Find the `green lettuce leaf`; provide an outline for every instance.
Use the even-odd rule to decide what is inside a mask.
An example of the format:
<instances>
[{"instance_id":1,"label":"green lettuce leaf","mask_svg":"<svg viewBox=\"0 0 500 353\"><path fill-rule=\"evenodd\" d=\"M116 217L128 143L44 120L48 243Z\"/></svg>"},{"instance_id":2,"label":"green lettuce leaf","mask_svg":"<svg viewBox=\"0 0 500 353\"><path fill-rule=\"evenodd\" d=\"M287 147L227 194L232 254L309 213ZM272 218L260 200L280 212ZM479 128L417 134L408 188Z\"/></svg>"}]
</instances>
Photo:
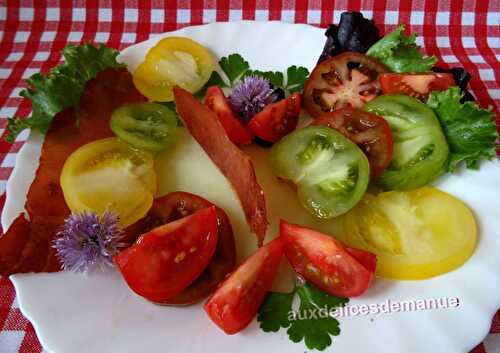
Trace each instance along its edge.
<instances>
[{"instance_id":1,"label":"green lettuce leaf","mask_svg":"<svg viewBox=\"0 0 500 353\"><path fill-rule=\"evenodd\" d=\"M386 65L390 69L395 72L428 72L437 61L436 56L424 57L420 51L420 47L416 43L416 33L409 36L404 35L404 25L400 25L396 30L388 34L370 47L366 54L371 57L377 59Z\"/></svg>"},{"instance_id":2,"label":"green lettuce leaf","mask_svg":"<svg viewBox=\"0 0 500 353\"><path fill-rule=\"evenodd\" d=\"M45 133L48 129L54 116L61 111L69 107L77 108L86 83L104 69L124 67L124 65L116 62L117 50L101 45L97 47L90 44L77 46L68 44L63 51L64 63L55 67L47 74L36 73L27 80L28 88L20 92L21 96L30 100L32 104L32 115L28 118L13 117L8 119L7 129L9 133L4 139L11 144L24 129L33 129Z\"/></svg>"},{"instance_id":3,"label":"green lettuce leaf","mask_svg":"<svg viewBox=\"0 0 500 353\"><path fill-rule=\"evenodd\" d=\"M445 91L435 91L431 93L427 101L427 105L434 110L439 119L447 140L450 147L450 157L447 170L451 172L456 170L460 164L464 163L469 169L479 169L479 162L483 159L491 159L496 156L496 152L498 135L494 115L491 110L491 108L483 109L475 102L468 101L461 104L460 100L463 94L458 87L452 87Z\"/></svg>"}]
</instances>

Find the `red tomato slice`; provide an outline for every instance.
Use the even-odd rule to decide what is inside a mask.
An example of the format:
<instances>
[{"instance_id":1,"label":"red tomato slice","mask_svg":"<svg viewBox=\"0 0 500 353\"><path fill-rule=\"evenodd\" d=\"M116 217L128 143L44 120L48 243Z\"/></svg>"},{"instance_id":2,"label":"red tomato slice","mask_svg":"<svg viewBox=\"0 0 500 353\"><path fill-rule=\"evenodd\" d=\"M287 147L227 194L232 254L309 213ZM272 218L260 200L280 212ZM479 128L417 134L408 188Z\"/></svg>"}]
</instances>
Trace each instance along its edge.
<instances>
[{"instance_id":1,"label":"red tomato slice","mask_svg":"<svg viewBox=\"0 0 500 353\"><path fill-rule=\"evenodd\" d=\"M344 108L323 114L312 122L312 125L320 125L329 127L339 131L360 147L367 156L370 164L370 174L372 180L376 180L389 165L392 159L393 151L393 138L390 126L385 119L374 114L350 108Z\"/></svg>"},{"instance_id":2,"label":"red tomato slice","mask_svg":"<svg viewBox=\"0 0 500 353\"><path fill-rule=\"evenodd\" d=\"M229 273L234 270L236 262L236 253L234 236L229 218L221 208L216 207L218 234L218 241L216 250L210 262L204 272L190 285L177 295L157 304L172 305L186 305L195 303L208 296L226 276ZM124 230L127 235L126 242L133 243L141 233L143 234L161 225L166 224L184 217L202 209L214 206L211 202L199 196L185 192L174 192L155 199L152 207L145 218Z\"/></svg>"},{"instance_id":3,"label":"red tomato slice","mask_svg":"<svg viewBox=\"0 0 500 353\"><path fill-rule=\"evenodd\" d=\"M216 207L211 206L188 216L158 227L143 235L131 246L114 257L114 261L131 289L139 295L154 302L162 302L177 295L201 275L210 261L216 249L218 239Z\"/></svg>"},{"instance_id":4,"label":"red tomato slice","mask_svg":"<svg viewBox=\"0 0 500 353\"><path fill-rule=\"evenodd\" d=\"M246 127L255 135L265 141L273 143L276 142L286 135L293 131L297 127L301 106L301 97L299 93L295 93L287 98L271 104L267 106L250 120Z\"/></svg>"},{"instance_id":5,"label":"red tomato slice","mask_svg":"<svg viewBox=\"0 0 500 353\"><path fill-rule=\"evenodd\" d=\"M304 86L304 105L311 116L316 117L324 113L345 107L361 108L367 102L371 100L381 93L378 80L378 74L389 71L383 64L363 54L354 52L346 52L323 61L314 68Z\"/></svg>"},{"instance_id":6,"label":"red tomato slice","mask_svg":"<svg viewBox=\"0 0 500 353\"><path fill-rule=\"evenodd\" d=\"M307 228L281 221L280 226L280 235L285 241L285 255L296 272L319 288L332 295L347 297L359 296L366 291L374 275L376 258L374 254L362 250L347 248L340 242L329 236Z\"/></svg>"},{"instance_id":7,"label":"red tomato slice","mask_svg":"<svg viewBox=\"0 0 500 353\"><path fill-rule=\"evenodd\" d=\"M399 93L420 99L424 99L428 96L430 92L436 90L441 91L446 90L451 86L456 85L452 74L444 73L408 73L404 74L394 73L384 73L379 75L379 79L382 90L385 93Z\"/></svg>"},{"instance_id":8,"label":"red tomato slice","mask_svg":"<svg viewBox=\"0 0 500 353\"><path fill-rule=\"evenodd\" d=\"M232 111L228 102L222 90L219 86L212 86L207 89L204 104L210 108L214 112L215 112L218 118L225 130L229 138L234 144L243 145L251 144L253 137L236 117Z\"/></svg>"},{"instance_id":9,"label":"red tomato slice","mask_svg":"<svg viewBox=\"0 0 500 353\"><path fill-rule=\"evenodd\" d=\"M234 334L244 329L253 319L257 313L259 308L262 303L274 280L283 254L283 240L279 238L260 248L233 272L221 285L205 304L204 308L211 320L227 334Z\"/></svg>"}]
</instances>

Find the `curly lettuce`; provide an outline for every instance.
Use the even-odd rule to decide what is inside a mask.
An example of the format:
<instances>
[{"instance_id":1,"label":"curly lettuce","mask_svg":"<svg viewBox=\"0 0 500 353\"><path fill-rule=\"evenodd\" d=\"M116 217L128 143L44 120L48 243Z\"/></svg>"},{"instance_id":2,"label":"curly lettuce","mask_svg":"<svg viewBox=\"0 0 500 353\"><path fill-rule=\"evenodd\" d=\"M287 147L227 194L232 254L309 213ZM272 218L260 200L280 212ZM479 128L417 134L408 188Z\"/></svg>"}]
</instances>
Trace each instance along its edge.
<instances>
[{"instance_id":1,"label":"curly lettuce","mask_svg":"<svg viewBox=\"0 0 500 353\"><path fill-rule=\"evenodd\" d=\"M485 159L490 160L496 156L498 134L494 115L490 108L486 109L482 109L477 103L469 101L460 104L463 94L458 87L452 87L445 91L435 91L431 93L427 101L427 105L432 108L438 117L450 148L450 156L447 169L450 173L454 171L463 163L470 169L478 169L481 160Z\"/></svg>"},{"instance_id":2,"label":"curly lettuce","mask_svg":"<svg viewBox=\"0 0 500 353\"><path fill-rule=\"evenodd\" d=\"M86 83L106 68L119 68L125 66L115 61L119 51L102 45L96 47L91 44L78 45L80 46L70 45L66 46L63 51L64 63L55 67L47 74L36 73L27 80L28 88L21 91L19 95L30 100L32 105L32 115L27 118L13 117L9 118L7 127L8 133L4 139L8 142L13 143L18 135L25 129L32 129L43 133L47 131L54 116L66 108L77 108Z\"/></svg>"},{"instance_id":3,"label":"curly lettuce","mask_svg":"<svg viewBox=\"0 0 500 353\"><path fill-rule=\"evenodd\" d=\"M388 34L381 39L368 49L367 55L380 61L393 71L398 73L405 72L428 72L437 61L436 56L424 57L420 51L420 47L416 43L416 33L406 37L404 33L405 25L400 25L396 30Z\"/></svg>"}]
</instances>

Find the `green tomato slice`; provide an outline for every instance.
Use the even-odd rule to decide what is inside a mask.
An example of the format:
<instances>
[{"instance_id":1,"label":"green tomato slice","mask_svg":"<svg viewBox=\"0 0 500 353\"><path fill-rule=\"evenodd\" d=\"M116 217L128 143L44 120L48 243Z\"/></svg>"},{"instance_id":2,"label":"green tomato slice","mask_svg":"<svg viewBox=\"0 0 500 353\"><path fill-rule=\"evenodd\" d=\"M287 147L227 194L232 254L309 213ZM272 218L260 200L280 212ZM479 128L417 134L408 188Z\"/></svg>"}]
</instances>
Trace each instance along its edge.
<instances>
[{"instance_id":1,"label":"green tomato slice","mask_svg":"<svg viewBox=\"0 0 500 353\"><path fill-rule=\"evenodd\" d=\"M369 165L366 156L355 144L334 129L318 126L310 126L298 130L286 136L272 147L270 157L271 165L275 174L279 177L294 182L297 186L298 197L302 205L310 212L319 218L333 218L350 210L361 198L367 189L369 178Z\"/></svg>"},{"instance_id":2,"label":"green tomato slice","mask_svg":"<svg viewBox=\"0 0 500 353\"><path fill-rule=\"evenodd\" d=\"M176 113L164 106L156 103L136 103L122 106L116 109L113 113L110 122L111 129L120 139L138 149L147 151L156 152L166 149L174 142L176 137L177 121Z\"/></svg>"},{"instance_id":3,"label":"green tomato slice","mask_svg":"<svg viewBox=\"0 0 500 353\"><path fill-rule=\"evenodd\" d=\"M367 111L383 117L387 120L393 133L394 143L393 158L389 166L379 179L378 184L386 190L401 190L418 188L431 182L444 171L444 166L448 158L449 148L438 120L432 110L423 103L416 99L405 95L381 95L368 103L363 107Z\"/></svg>"}]
</instances>

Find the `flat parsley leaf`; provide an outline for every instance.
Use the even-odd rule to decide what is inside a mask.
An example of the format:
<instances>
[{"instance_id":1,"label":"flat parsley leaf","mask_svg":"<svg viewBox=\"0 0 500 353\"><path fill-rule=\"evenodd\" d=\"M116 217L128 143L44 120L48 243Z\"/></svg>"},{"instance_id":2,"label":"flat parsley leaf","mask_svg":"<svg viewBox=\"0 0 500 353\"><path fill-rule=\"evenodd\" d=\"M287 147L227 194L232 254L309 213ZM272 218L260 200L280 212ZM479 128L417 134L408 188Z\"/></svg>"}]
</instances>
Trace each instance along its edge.
<instances>
[{"instance_id":1,"label":"flat parsley leaf","mask_svg":"<svg viewBox=\"0 0 500 353\"><path fill-rule=\"evenodd\" d=\"M309 75L308 69L304 67L298 67L294 65L287 69L287 83L284 89L292 93L302 91L305 83Z\"/></svg>"},{"instance_id":2,"label":"flat parsley leaf","mask_svg":"<svg viewBox=\"0 0 500 353\"><path fill-rule=\"evenodd\" d=\"M86 83L101 71L107 68L117 68L125 66L116 62L117 51L102 45L96 47L90 44L77 46L68 44L63 51L64 63L55 67L47 74L34 74L27 80L28 88L20 92L21 96L30 100L32 104L32 115L26 119L15 117L8 119L7 129L9 133L5 138L6 141L12 143L20 132L28 128L34 129L43 133L47 131L54 116L61 111L71 107L76 108L79 102Z\"/></svg>"},{"instance_id":3,"label":"flat parsley leaf","mask_svg":"<svg viewBox=\"0 0 500 353\"><path fill-rule=\"evenodd\" d=\"M278 71L269 71L251 70L249 64L241 55L235 53L220 59L219 64L229 81L229 85L227 85L217 72L214 72L202 91L205 92L206 88L212 85L217 85L223 87L233 87L236 82L248 76L258 76L267 79L274 88L280 88L290 93L301 91L308 76L309 72L307 68L303 67L292 66L287 69L287 77L286 81L283 73Z\"/></svg>"},{"instance_id":4,"label":"flat parsley leaf","mask_svg":"<svg viewBox=\"0 0 500 353\"><path fill-rule=\"evenodd\" d=\"M241 55L234 53L236 54L231 54L227 57L223 57L220 59L219 64L224 72L227 76L230 82L231 86L237 81L243 77L245 73L249 70L250 67L248 62L244 60Z\"/></svg>"},{"instance_id":5,"label":"flat parsley leaf","mask_svg":"<svg viewBox=\"0 0 500 353\"><path fill-rule=\"evenodd\" d=\"M282 328L288 328L287 333L290 339L295 342L305 341L305 345L310 349L323 350L332 344L331 336L335 336L340 333L339 322L329 314L331 310L344 305L348 302L348 298L344 298L331 296L323 292L314 286L309 284L305 284L296 288L294 292L288 294L278 293L270 293L262 305L259 312L258 319L261 329L266 332L275 332ZM298 313L292 310L293 299L297 293L300 300L300 304ZM311 315L312 311L316 314Z\"/></svg>"},{"instance_id":6,"label":"flat parsley leaf","mask_svg":"<svg viewBox=\"0 0 500 353\"><path fill-rule=\"evenodd\" d=\"M404 34L405 25L400 25L396 30L388 34L381 39L368 49L367 55L379 60L383 63L390 69L395 72L423 72L430 71L431 67L437 62L437 58L434 56L424 58L420 51L420 47L416 44L416 35L412 33L409 37Z\"/></svg>"},{"instance_id":7,"label":"flat parsley leaf","mask_svg":"<svg viewBox=\"0 0 500 353\"><path fill-rule=\"evenodd\" d=\"M483 159L493 159L496 155L497 141L498 135L496 127L494 115L490 109L483 109L475 102L468 101L463 103L459 103L464 93L461 93L459 87L452 87L445 91L435 91L431 93L427 101L427 105L433 109L438 117L450 147L450 156L447 170L451 172L455 171L460 164L465 163L468 169L478 169L480 160Z\"/></svg>"}]
</instances>

